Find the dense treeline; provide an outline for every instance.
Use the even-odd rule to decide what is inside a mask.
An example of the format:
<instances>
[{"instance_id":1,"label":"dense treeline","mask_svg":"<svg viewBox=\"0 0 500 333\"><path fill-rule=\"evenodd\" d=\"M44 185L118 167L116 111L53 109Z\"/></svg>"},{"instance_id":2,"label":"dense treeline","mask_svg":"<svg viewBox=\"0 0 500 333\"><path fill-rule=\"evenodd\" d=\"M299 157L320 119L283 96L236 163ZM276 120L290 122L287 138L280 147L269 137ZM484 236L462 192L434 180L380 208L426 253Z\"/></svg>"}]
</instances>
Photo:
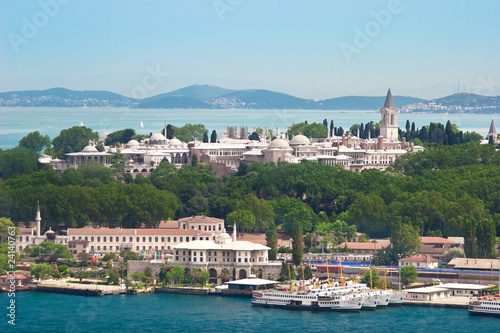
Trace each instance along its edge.
<instances>
[{"instance_id":1,"label":"dense treeline","mask_svg":"<svg viewBox=\"0 0 500 333\"><path fill-rule=\"evenodd\" d=\"M164 160L148 179L140 176L133 180L128 176L129 184L119 181L119 171L91 164L57 174L51 169L38 164L35 154L24 148L17 148L0 152L0 216L10 217L14 222L34 220L36 201L40 200L45 229L61 226L82 226L92 223L104 226L138 227L141 223L154 227L161 219L178 218L199 213L225 219L229 227L236 221L239 229L265 233L269 242L276 242L276 230L282 230L291 233L297 238L307 235L305 241L318 234L325 236L328 248L352 236L354 230L347 227L355 225L357 230L366 233L371 237L394 237L395 231L408 226L420 235L439 236L464 236L466 240L466 253L470 256L494 256L493 244L500 229L500 154L490 145L469 144L440 146L398 158L394 167L383 172L372 170L356 173L334 166L326 166L312 162L296 164L243 164L235 175L216 179L206 164L186 165L179 169Z\"/></svg>"}]
</instances>

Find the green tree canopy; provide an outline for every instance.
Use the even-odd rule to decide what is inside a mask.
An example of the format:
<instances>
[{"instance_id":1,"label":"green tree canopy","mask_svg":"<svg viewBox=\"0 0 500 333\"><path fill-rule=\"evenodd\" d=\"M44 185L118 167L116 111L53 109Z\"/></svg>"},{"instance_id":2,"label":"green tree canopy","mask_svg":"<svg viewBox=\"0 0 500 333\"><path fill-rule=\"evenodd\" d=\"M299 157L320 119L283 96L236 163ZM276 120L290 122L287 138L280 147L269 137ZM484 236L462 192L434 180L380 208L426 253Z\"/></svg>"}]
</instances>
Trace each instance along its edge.
<instances>
[{"instance_id":1,"label":"green tree canopy","mask_svg":"<svg viewBox=\"0 0 500 333\"><path fill-rule=\"evenodd\" d=\"M63 158L65 153L78 152L82 151L84 147L88 145L89 141L97 142L99 137L98 132L94 132L90 128L82 126L74 126L74 127L67 129L62 130L58 136L54 138L52 142L54 149L58 156L58 157Z\"/></svg>"},{"instance_id":2,"label":"green tree canopy","mask_svg":"<svg viewBox=\"0 0 500 333\"><path fill-rule=\"evenodd\" d=\"M399 269L401 269L400 275L401 273L401 281L404 285L408 285L412 283L417 280L418 274L416 266L408 265L407 266L403 266Z\"/></svg>"},{"instance_id":3,"label":"green tree canopy","mask_svg":"<svg viewBox=\"0 0 500 333\"><path fill-rule=\"evenodd\" d=\"M301 122L303 123L293 124L287 132L288 136L291 138L294 136L301 134L309 138L326 138L328 135L328 128L322 124L316 122L309 124L305 122Z\"/></svg>"},{"instance_id":4,"label":"green tree canopy","mask_svg":"<svg viewBox=\"0 0 500 333\"><path fill-rule=\"evenodd\" d=\"M45 149L51 147L51 141L48 135L41 135L39 131L35 131L28 134L22 138L19 142L19 146L33 151L37 153L41 152Z\"/></svg>"},{"instance_id":5,"label":"green tree canopy","mask_svg":"<svg viewBox=\"0 0 500 333\"><path fill-rule=\"evenodd\" d=\"M114 132L108 135L105 141L105 145L107 146L111 146L118 143L126 144L127 143L134 137L136 136L136 133L134 129L125 129L117 131Z\"/></svg>"}]
</instances>

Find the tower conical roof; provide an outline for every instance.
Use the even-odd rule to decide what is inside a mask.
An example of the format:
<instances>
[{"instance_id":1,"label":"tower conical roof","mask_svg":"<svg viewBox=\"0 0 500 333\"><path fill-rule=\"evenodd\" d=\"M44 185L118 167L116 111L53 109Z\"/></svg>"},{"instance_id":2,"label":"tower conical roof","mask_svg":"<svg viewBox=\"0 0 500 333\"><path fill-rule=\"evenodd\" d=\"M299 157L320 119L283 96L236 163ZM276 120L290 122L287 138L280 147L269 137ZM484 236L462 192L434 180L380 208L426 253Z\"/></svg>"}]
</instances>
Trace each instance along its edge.
<instances>
[{"instance_id":1,"label":"tower conical roof","mask_svg":"<svg viewBox=\"0 0 500 333\"><path fill-rule=\"evenodd\" d=\"M496 134L496 130L493 118L492 120L489 131L488 135L494 135Z\"/></svg>"},{"instance_id":2,"label":"tower conical roof","mask_svg":"<svg viewBox=\"0 0 500 333\"><path fill-rule=\"evenodd\" d=\"M388 91L384 105L384 108L395 108L395 107L392 95L390 88L389 87Z\"/></svg>"}]
</instances>

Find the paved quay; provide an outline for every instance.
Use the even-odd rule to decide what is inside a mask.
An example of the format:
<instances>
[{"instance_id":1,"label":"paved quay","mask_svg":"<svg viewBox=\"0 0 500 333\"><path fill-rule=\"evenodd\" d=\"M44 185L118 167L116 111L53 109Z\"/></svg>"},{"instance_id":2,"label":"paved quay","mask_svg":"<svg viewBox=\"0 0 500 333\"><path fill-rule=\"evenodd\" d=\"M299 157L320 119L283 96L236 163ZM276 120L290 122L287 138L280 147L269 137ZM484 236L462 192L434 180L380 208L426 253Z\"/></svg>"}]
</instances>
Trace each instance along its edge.
<instances>
[{"instance_id":1,"label":"paved quay","mask_svg":"<svg viewBox=\"0 0 500 333\"><path fill-rule=\"evenodd\" d=\"M85 284L69 283L67 278L62 280L44 280L34 288L40 291L56 292L73 294L90 295L102 295L123 294L127 291L119 286L109 285Z\"/></svg>"},{"instance_id":2,"label":"paved quay","mask_svg":"<svg viewBox=\"0 0 500 333\"><path fill-rule=\"evenodd\" d=\"M419 306L435 307L456 308L467 308L469 303L470 298L463 296L454 296L445 298L428 301L404 300L402 305Z\"/></svg>"}]
</instances>

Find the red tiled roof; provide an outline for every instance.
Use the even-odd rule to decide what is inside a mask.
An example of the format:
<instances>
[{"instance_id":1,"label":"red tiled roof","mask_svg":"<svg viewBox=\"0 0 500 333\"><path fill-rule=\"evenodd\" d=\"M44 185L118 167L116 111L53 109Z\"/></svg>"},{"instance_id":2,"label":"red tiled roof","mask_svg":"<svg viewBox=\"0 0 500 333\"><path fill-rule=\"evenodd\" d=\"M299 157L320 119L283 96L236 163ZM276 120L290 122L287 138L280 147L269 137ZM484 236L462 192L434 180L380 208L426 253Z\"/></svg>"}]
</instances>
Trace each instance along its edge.
<instances>
[{"instance_id":1,"label":"red tiled roof","mask_svg":"<svg viewBox=\"0 0 500 333\"><path fill-rule=\"evenodd\" d=\"M412 256L405 258L400 259L401 261L408 262L426 262L427 260L427 256L423 255L414 255L416 256ZM430 257L429 258L428 262L438 262L438 260L434 258Z\"/></svg>"},{"instance_id":2,"label":"red tiled roof","mask_svg":"<svg viewBox=\"0 0 500 333\"><path fill-rule=\"evenodd\" d=\"M160 221L160 222L157 228L166 229L179 229L179 224L177 220L171 220L167 221ZM147 228L144 223L139 227L142 229L147 229Z\"/></svg>"},{"instance_id":3,"label":"red tiled roof","mask_svg":"<svg viewBox=\"0 0 500 333\"><path fill-rule=\"evenodd\" d=\"M73 235L135 235L135 229L105 228L68 228L67 231L68 236Z\"/></svg>"},{"instance_id":4,"label":"red tiled roof","mask_svg":"<svg viewBox=\"0 0 500 333\"><path fill-rule=\"evenodd\" d=\"M440 244L451 243L455 243L454 241L441 237L420 237L420 242L423 244Z\"/></svg>"},{"instance_id":5,"label":"red tiled roof","mask_svg":"<svg viewBox=\"0 0 500 333\"><path fill-rule=\"evenodd\" d=\"M23 235L27 235L27 234L31 235L32 233L32 228L17 228L19 229L19 233Z\"/></svg>"},{"instance_id":6,"label":"red tiled roof","mask_svg":"<svg viewBox=\"0 0 500 333\"><path fill-rule=\"evenodd\" d=\"M190 229L158 229L154 228L142 229L135 229L103 228L68 228L68 236L97 235L112 235L110 236L119 235L131 236L138 235L180 235L212 235L208 232Z\"/></svg>"},{"instance_id":7,"label":"red tiled roof","mask_svg":"<svg viewBox=\"0 0 500 333\"><path fill-rule=\"evenodd\" d=\"M257 244L267 245L266 237L265 233L237 233L237 239L240 241L248 241ZM290 234L278 233L277 238L277 246L279 247L282 245L288 245L288 242L290 242L291 238Z\"/></svg>"},{"instance_id":8,"label":"red tiled roof","mask_svg":"<svg viewBox=\"0 0 500 333\"><path fill-rule=\"evenodd\" d=\"M209 222L212 223L216 222L220 223L221 221L223 224L224 220L223 219L219 219L217 218L200 215L196 215L198 216L193 216L184 218L177 220L180 222L188 222L201 223L205 223Z\"/></svg>"},{"instance_id":9,"label":"red tiled roof","mask_svg":"<svg viewBox=\"0 0 500 333\"><path fill-rule=\"evenodd\" d=\"M391 244L375 243L355 242L347 242L347 247L352 250L377 250L385 248L389 246ZM346 243L342 243L337 246L339 248L344 248Z\"/></svg>"},{"instance_id":10,"label":"red tiled roof","mask_svg":"<svg viewBox=\"0 0 500 333\"><path fill-rule=\"evenodd\" d=\"M211 235L213 234L210 232L203 231L191 229L141 229L137 229L137 235L208 235L206 236Z\"/></svg>"}]
</instances>

